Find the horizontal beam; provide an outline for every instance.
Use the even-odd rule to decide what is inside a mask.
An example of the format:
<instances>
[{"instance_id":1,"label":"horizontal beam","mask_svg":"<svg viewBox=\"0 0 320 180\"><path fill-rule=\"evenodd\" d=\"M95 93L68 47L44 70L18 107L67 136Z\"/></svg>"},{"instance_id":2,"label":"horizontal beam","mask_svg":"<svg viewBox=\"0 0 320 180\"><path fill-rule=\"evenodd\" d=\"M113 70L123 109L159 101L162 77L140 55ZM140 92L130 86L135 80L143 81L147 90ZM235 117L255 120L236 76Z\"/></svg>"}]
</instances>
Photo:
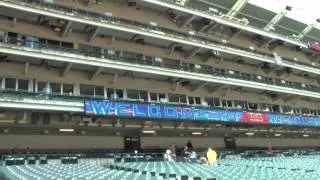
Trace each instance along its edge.
<instances>
[{"instance_id":1,"label":"horizontal beam","mask_svg":"<svg viewBox=\"0 0 320 180\"><path fill-rule=\"evenodd\" d=\"M226 46L211 43L204 44L204 43L186 40L184 37L171 36L168 34L160 33L137 27L138 28L127 27L114 24L110 23L109 25L108 21L95 21L74 16L73 14L61 14L53 12L21 5L14 4L0 0L0 6L17 9L24 11L40 14L57 18L61 19L65 19L70 21L77 22L90 25L95 26L117 30L131 33L135 34L139 34L155 38L157 38L174 42L203 48L216 50L222 52L235 55L241 55L241 56L260 61L272 63L274 64L275 62L273 58L266 57L262 55L254 54L253 52L243 51L245 50L236 49ZM284 59L282 66L290 67L296 69L308 72L318 74L320 75L320 69L298 64L291 62L286 62Z\"/></svg>"},{"instance_id":2,"label":"horizontal beam","mask_svg":"<svg viewBox=\"0 0 320 180\"><path fill-rule=\"evenodd\" d=\"M20 55L20 56L37 58L40 59L45 59L60 62L73 63L104 68L117 69L121 70L138 72L143 73L180 78L212 83L224 84L227 85L238 86L256 89L267 90L276 92L292 94L311 97L320 99L320 93L286 87L284 87L256 82L249 81L231 78L215 76L210 74L205 74L193 72L182 71L173 69L163 68L145 65L129 63L121 61L117 61L110 59L103 59L95 57L89 57L77 54L59 51L54 51L47 49L36 49L14 45L10 44L11 45L0 43L0 52L8 54Z\"/></svg>"},{"instance_id":3,"label":"horizontal beam","mask_svg":"<svg viewBox=\"0 0 320 180\"><path fill-rule=\"evenodd\" d=\"M242 29L245 31L250 32L254 34L258 34L266 37L274 39L278 39L292 44L307 48L307 44L304 43L296 40L287 38L281 35L270 32L253 27L241 24L226 20L216 15L209 14L205 12L203 12L186 7L182 7L177 5L175 5L166 0L141 0L155 5L156 5L175 10L189 14L195 15L212 20L218 23L233 27L235 28Z\"/></svg>"}]
</instances>

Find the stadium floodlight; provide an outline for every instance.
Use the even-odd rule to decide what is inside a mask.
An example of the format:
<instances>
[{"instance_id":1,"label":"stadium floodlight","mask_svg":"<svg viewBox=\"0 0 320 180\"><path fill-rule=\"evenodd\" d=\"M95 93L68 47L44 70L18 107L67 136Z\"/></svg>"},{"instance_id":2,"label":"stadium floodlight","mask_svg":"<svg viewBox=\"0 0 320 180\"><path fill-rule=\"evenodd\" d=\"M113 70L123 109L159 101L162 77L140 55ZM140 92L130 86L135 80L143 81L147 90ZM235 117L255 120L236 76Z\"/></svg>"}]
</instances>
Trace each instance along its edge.
<instances>
[{"instance_id":1,"label":"stadium floodlight","mask_svg":"<svg viewBox=\"0 0 320 180\"><path fill-rule=\"evenodd\" d=\"M282 135L278 133L273 135L276 137L280 137Z\"/></svg>"},{"instance_id":2,"label":"stadium floodlight","mask_svg":"<svg viewBox=\"0 0 320 180\"><path fill-rule=\"evenodd\" d=\"M303 134L303 137L309 137L309 135L307 134Z\"/></svg>"},{"instance_id":3,"label":"stadium floodlight","mask_svg":"<svg viewBox=\"0 0 320 180\"><path fill-rule=\"evenodd\" d=\"M202 132L192 132L192 135L202 135Z\"/></svg>"},{"instance_id":4,"label":"stadium floodlight","mask_svg":"<svg viewBox=\"0 0 320 180\"><path fill-rule=\"evenodd\" d=\"M246 135L249 136L253 136L255 134L252 132L246 132Z\"/></svg>"},{"instance_id":5,"label":"stadium floodlight","mask_svg":"<svg viewBox=\"0 0 320 180\"><path fill-rule=\"evenodd\" d=\"M59 132L74 132L74 129L59 129Z\"/></svg>"},{"instance_id":6,"label":"stadium floodlight","mask_svg":"<svg viewBox=\"0 0 320 180\"><path fill-rule=\"evenodd\" d=\"M142 133L147 134L154 134L156 132L153 130L143 130Z\"/></svg>"}]
</instances>

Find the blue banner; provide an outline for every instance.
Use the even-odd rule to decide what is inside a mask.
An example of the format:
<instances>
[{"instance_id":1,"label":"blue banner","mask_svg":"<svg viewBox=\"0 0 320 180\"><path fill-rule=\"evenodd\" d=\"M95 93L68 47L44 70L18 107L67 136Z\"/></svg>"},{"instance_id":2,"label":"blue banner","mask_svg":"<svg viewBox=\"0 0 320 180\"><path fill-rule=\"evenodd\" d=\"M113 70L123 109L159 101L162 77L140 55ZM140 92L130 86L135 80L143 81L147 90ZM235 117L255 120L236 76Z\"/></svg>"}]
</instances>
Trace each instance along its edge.
<instances>
[{"instance_id":1,"label":"blue banner","mask_svg":"<svg viewBox=\"0 0 320 180\"><path fill-rule=\"evenodd\" d=\"M85 102L85 112L87 115L110 116L128 117L147 118L155 119L178 120L187 120L210 121L237 122L259 124L289 125L304 126L320 126L320 117L306 117L289 115L285 115L269 113L261 113L232 110L213 109L194 107L178 106L174 106L159 104L136 103L126 102L103 101L87 100Z\"/></svg>"}]
</instances>

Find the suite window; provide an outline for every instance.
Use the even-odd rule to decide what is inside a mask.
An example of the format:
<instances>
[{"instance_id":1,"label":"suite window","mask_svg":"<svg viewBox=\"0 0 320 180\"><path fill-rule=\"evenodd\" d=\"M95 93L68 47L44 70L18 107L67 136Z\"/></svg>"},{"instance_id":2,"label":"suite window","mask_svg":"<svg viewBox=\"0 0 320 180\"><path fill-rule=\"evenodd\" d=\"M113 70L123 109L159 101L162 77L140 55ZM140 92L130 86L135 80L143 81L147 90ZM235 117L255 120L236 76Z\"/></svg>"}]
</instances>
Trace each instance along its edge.
<instances>
[{"instance_id":1,"label":"suite window","mask_svg":"<svg viewBox=\"0 0 320 180\"><path fill-rule=\"evenodd\" d=\"M254 103L248 103L250 111L251 110L257 110L258 108L258 104Z\"/></svg>"},{"instance_id":2,"label":"suite window","mask_svg":"<svg viewBox=\"0 0 320 180\"><path fill-rule=\"evenodd\" d=\"M309 115L310 113L309 109L305 108L302 108L301 111L303 115Z\"/></svg>"},{"instance_id":3,"label":"suite window","mask_svg":"<svg viewBox=\"0 0 320 180\"><path fill-rule=\"evenodd\" d=\"M37 92L46 92L47 90L46 91L47 87L47 82L37 82L37 86L38 84L37 88Z\"/></svg>"},{"instance_id":4,"label":"suite window","mask_svg":"<svg viewBox=\"0 0 320 180\"><path fill-rule=\"evenodd\" d=\"M104 97L104 87L102 86L95 86L95 96L102 97Z\"/></svg>"},{"instance_id":5,"label":"suite window","mask_svg":"<svg viewBox=\"0 0 320 180\"><path fill-rule=\"evenodd\" d=\"M213 101L214 105L213 103L214 107L221 107L220 99L218 98L213 98Z\"/></svg>"},{"instance_id":6,"label":"suite window","mask_svg":"<svg viewBox=\"0 0 320 180\"><path fill-rule=\"evenodd\" d=\"M296 114L301 114L301 112L300 108L293 108L293 113Z\"/></svg>"},{"instance_id":7,"label":"suite window","mask_svg":"<svg viewBox=\"0 0 320 180\"><path fill-rule=\"evenodd\" d=\"M207 102L209 106L214 106L214 102L212 97L205 97L205 101Z\"/></svg>"},{"instance_id":8,"label":"suite window","mask_svg":"<svg viewBox=\"0 0 320 180\"><path fill-rule=\"evenodd\" d=\"M11 89L15 90L16 86L16 79L10 78L5 78L5 88L7 89Z\"/></svg>"},{"instance_id":9,"label":"suite window","mask_svg":"<svg viewBox=\"0 0 320 180\"><path fill-rule=\"evenodd\" d=\"M61 94L61 84L59 83L50 83L51 92L54 94Z\"/></svg>"},{"instance_id":10,"label":"suite window","mask_svg":"<svg viewBox=\"0 0 320 180\"><path fill-rule=\"evenodd\" d=\"M227 104L228 108L232 108L233 107L232 102L231 100L227 100Z\"/></svg>"},{"instance_id":11,"label":"suite window","mask_svg":"<svg viewBox=\"0 0 320 180\"><path fill-rule=\"evenodd\" d=\"M161 99L165 99L166 98L165 94L161 93L158 94L159 96L160 101Z\"/></svg>"},{"instance_id":12,"label":"suite window","mask_svg":"<svg viewBox=\"0 0 320 180\"><path fill-rule=\"evenodd\" d=\"M189 104L194 105L195 104L194 97L192 97L188 96L188 98Z\"/></svg>"},{"instance_id":13,"label":"suite window","mask_svg":"<svg viewBox=\"0 0 320 180\"><path fill-rule=\"evenodd\" d=\"M221 100L221 103L223 108L227 108L227 101L225 100Z\"/></svg>"},{"instance_id":14,"label":"suite window","mask_svg":"<svg viewBox=\"0 0 320 180\"><path fill-rule=\"evenodd\" d=\"M107 98L111 98L114 93L114 89L108 88L107 89Z\"/></svg>"},{"instance_id":15,"label":"suite window","mask_svg":"<svg viewBox=\"0 0 320 180\"><path fill-rule=\"evenodd\" d=\"M23 80L19 79L18 82L18 90L28 91L29 84L29 80Z\"/></svg>"},{"instance_id":16,"label":"suite window","mask_svg":"<svg viewBox=\"0 0 320 180\"><path fill-rule=\"evenodd\" d=\"M115 92L118 98L123 98L123 90L121 89L116 89Z\"/></svg>"},{"instance_id":17,"label":"suite window","mask_svg":"<svg viewBox=\"0 0 320 180\"><path fill-rule=\"evenodd\" d=\"M80 88L80 95L89 96L94 96L94 86L90 85L82 85L81 83Z\"/></svg>"},{"instance_id":18,"label":"suite window","mask_svg":"<svg viewBox=\"0 0 320 180\"><path fill-rule=\"evenodd\" d=\"M140 99L143 99L144 101L148 101L148 92L146 91L140 91Z\"/></svg>"},{"instance_id":19,"label":"suite window","mask_svg":"<svg viewBox=\"0 0 320 180\"><path fill-rule=\"evenodd\" d=\"M137 90L133 90L127 89L127 98L132 99L139 99L140 98L139 95L139 91Z\"/></svg>"},{"instance_id":20,"label":"suite window","mask_svg":"<svg viewBox=\"0 0 320 180\"><path fill-rule=\"evenodd\" d=\"M272 105L272 111L275 112L280 112L280 106L278 105Z\"/></svg>"},{"instance_id":21,"label":"suite window","mask_svg":"<svg viewBox=\"0 0 320 180\"><path fill-rule=\"evenodd\" d=\"M199 97L195 97L195 103L197 104L201 104L201 98Z\"/></svg>"},{"instance_id":22,"label":"suite window","mask_svg":"<svg viewBox=\"0 0 320 180\"><path fill-rule=\"evenodd\" d=\"M282 109L283 113L289 113L289 114L293 112L293 109L291 107L287 106L282 106Z\"/></svg>"},{"instance_id":23,"label":"suite window","mask_svg":"<svg viewBox=\"0 0 320 180\"><path fill-rule=\"evenodd\" d=\"M169 102L179 103L179 95L177 94L168 94L169 98Z\"/></svg>"},{"instance_id":24,"label":"suite window","mask_svg":"<svg viewBox=\"0 0 320 180\"><path fill-rule=\"evenodd\" d=\"M180 95L179 99L180 101L180 103L185 103L186 104L187 103L187 99L186 95Z\"/></svg>"},{"instance_id":25,"label":"suite window","mask_svg":"<svg viewBox=\"0 0 320 180\"><path fill-rule=\"evenodd\" d=\"M74 91L73 88L73 84L63 84L63 94L65 94L72 95Z\"/></svg>"},{"instance_id":26,"label":"suite window","mask_svg":"<svg viewBox=\"0 0 320 180\"><path fill-rule=\"evenodd\" d=\"M158 93L152 93L151 91L150 96L151 101L158 101L157 94Z\"/></svg>"}]
</instances>

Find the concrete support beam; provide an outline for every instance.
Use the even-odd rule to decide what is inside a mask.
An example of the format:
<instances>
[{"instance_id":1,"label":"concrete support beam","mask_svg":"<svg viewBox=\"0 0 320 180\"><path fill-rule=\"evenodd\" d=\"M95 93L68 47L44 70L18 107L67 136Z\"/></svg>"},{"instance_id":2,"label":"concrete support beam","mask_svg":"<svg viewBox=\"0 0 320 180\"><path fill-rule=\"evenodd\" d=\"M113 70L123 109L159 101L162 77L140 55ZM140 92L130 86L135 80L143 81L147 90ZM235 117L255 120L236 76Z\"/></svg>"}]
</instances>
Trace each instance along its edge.
<instances>
[{"instance_id":1,"label":"concrete support beam","mask_svg":"<svg viewBox=\"0 0 320 180\"><path fill-rule=\"evenodd\" d=\"M174 42L170 44L168 50L169 48L169 54L172 54L175 50L175 48L179 46L179 44Z\"/></svg>"},{"instance_id":2,"label":"concrete support beam","mask_svg":"<svg viewBox=\"0 0 320 180\"><path fill-rule=\"evenodd\" d=\"M218 86L209 91L209 93L214 93L221 89L228 88L229 86L225 84Z\"/></svg>"},{"instance_id":3,"label":"concrete support beam","mask_svg":"<svg viewBox=\"0 0 320 180\"><path fill-rule=\"evenodd\" d=\"M237 0L232 7L228 12L227 15L233 17L235 17L238 13L239 12L243 9L248 2L248 0Z\"/></svg>"},{"instance_id":4,"label":"concrete support beam","mask_svg":"<svg viewBox=\"0 0 320 180\"><path fill-rule=\"evenodd\" d=\"M175 83L174 91L176 91L180 88L181 84L181 82L179 81Z\"/></svg>"},{"instance_id":5,"label":"concrete support beam","mask_svg":"<svg viewBox=\"0 0 320 180\"><path fill-rule=\"evenodd\" d=\"M193 87L191 87L191 92L193 92L201 88L202 88L208 84L208 82L205 82L201 84Z\"/></svg>"},{"instance_id":6,"label":"concrete support beam","mask_svg":"<svg viewBox=\"0 0 320 180\"><path fill-rule=\"evenodd\" d=\"M13 26L15 26L16 25L18 20L17 17L14 17L13 20Z\"/></svg>"},{"instance_id":7,"label":"concrete support beam","mask_svg":"<svg viewBox=\"0 0 320 180\"><path fill-rule=\"evenodd\" d=\"M71 68L73 64L74 63L67 63L62 72L61 73L61 77L64 77Z\"/></svg>"},{"instance_id":8,"label":"concrete support beam","mask_svg":"<svg viewBox=\"0 0 320 180\"><path fill-rule=\"evenodd\" d=\"M274 17L264 28L264 30L268 31L272 29L278 22L280 22L283 17L285 17L285 15L286 15L288 11L283 11L281 12L274 16Z\"/></svg>"},{"instance_id":9,"label":"concrete support beam","mask_svg":"<svg viewBox=\"0 0 320 180\"><path fill-rule=\"evenodd\" d=\"M100 74L103 69L103 67L98 67L94 73L92 74L91 75L89 79L89 80L93 80L94 78Z\"/></svg>"},{"instance_id":10,"label":"concrete support beam","mask_svg":"<svg viewBox=\"0 0 320 180\"><path fill-rule=\"evenodd\" d=\"M25 62L25 67L24 74L27 75L29 71L30 62L29 64L29 62Z\"/></svg>"},{"instance_id":11,"label":"concrete support beam","mask_svg":"<svg viewBox=\"0 0 320 180\"><path fill-rule=\"evenodd\" d=\"M100 27L96 27L95 29L90 36L88 40L90 42L95 38L98 33L99 33Z\"/></svg>"},{"instance_id":12,"label":"concrete support beam","mask_svg":"<svg viewBox=\"0 0 320 180\"><path fill-rule=\"evenodd\" d=\"M111 83L113 85L117 83L118 78L118 74L116 73L115 72L114 77Z\"/></svg>"},{"instance_id":13,"label":"concrete support beam","mask_svg":"<svg viewBox=\"0 0 320 180\"><path fill-rule=\"evenodd\" d=\"M181 24L180 27L182 28L191 23L197 16L193 15L190 15L187 17L186 18Z\"/></svg>"},{"instance_id":14,"label":"concrete support beam","mask_svg":"<svg viewBox=\"0 0 320 180\"><path fill-rule=\"evenodd\" d=\"M297 34L297 38L295 39L300 40L313 29L315 25L314 24L310 24L312 25L309 25L306 27L304 29L298 36Z\"/></svg>"},{"instance_id":15,"label":"concrete support beam","mask_svg":"<svg viewBox=\"0 0 320 180\"><path fill-rule=\"evenodd\" d=\"M217 28L220 24L218 23L216 23L212 21L212 24L211 22L208 26L204 26L201 30L200 28L199 32L207 33L213 29Z\"/></svg>"},{"instance_id":16,"label":"concrete support beam","mask_svg":"<svg viewBox=\"0 0 320 180\"><path fill-rule=\"evenodd\" d=\"M69 31L72 24L72 21L68 21L65 27L64 28L63 33L62 31L61 37L63 37L67 36Z\"/></svg>"},{"instance_id":17,"label":"concrete support beam","mask_svg":"<svg viewBox=\"0 0 320 180\"><path fill-rule=\"evenodd\" d=\"M197 48L190 52L187 52L185 56L186 60L187 59L191 58L199 52L200 52L202 48L201 47L197 47Z\"/></svg>"}]
</instances>

